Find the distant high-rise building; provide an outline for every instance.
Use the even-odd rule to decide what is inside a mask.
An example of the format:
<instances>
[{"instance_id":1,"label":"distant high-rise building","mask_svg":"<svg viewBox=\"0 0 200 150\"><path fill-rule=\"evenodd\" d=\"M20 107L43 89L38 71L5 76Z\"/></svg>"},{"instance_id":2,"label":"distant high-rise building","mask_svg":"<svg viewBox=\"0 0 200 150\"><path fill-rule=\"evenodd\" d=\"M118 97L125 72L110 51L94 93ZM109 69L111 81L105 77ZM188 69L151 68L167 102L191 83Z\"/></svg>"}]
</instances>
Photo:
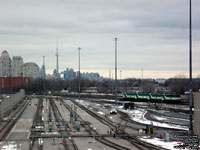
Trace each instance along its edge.
<instances>
[{"instance_id":1,"label":"distant high-rise building","mask_svg":"<svg viewBox=\"0 0 200 150\"><path fill-rule=\"evenodd\" d=\"M11 77L11 60L9 55L7 51L5 50L4 50L1 55L0 60L0 76L3 77Z\"/></svg>"},{"instance_id":2,"label":"distant high-rise building","mask_svg":"<svg viewBox=\"0 0 200 150\"><path fill-rule=\"evenodd\" d=\"M40 76L42 79L46 79L46 75L45 66L43 64L40 71Z\"/></svg>"},{"instance_id":3,"label":"distant high-rise building","mask_svg":"<svg viewBox=\"0 0 200 150\"><path fill-rule=\"evenodd\" d=\"M87 78L91 80L97 80L101 78L99 74L100 73L91 73L85 72L87 73L83 72L85 73L81 73L81 76Z\"/></svg>"},{"instance_id":4,"label":"distant high-rise building","mask_svg":"<svg viewBox=\"0 0 200 150\"><path fill-rule=\"evenodd\" d=\"M58 73L56 69L54 69L53 72L53 76L56 78L60 78L60 74Z\"/></svg>"},{"instance_id":5,"label":"distant high-rise building","mask_svg":"<svg viewBox=\"0 0 200 150\"><path fill-rule=\"evenodd\" d=\"M63 75L65 80L72 80L77 77L78 77L78 71L76 72L73 71L75 70L68 68L66 70L62 72ZM98 74L100 73L91 73L85 72L87 73L84 72L79 74L81 75L80 76L84 78L87 78L91 80L100 80L101 78L102 77ZM56 68L54 71L54 76L56 76Z\"/></svg>"},{"instance_id":6,"label":"distant high-rise building","mask_svg":"<svg viewBox=\"0 0 200 150\"><path fill-rule=\"evenodd\" d=\"M23 64L23 60L21 56L13 56L12 59L12 65L11 63L12 69L12 77L22 77L23 75L22 68Z\"/></svg>"},{"instance_id":7,"label":"distant high-rise building","mask_svg":"<svg viewBox=\"0 0 200 150\"><path fill-rule=\"evenodd\" d=\"M39 67L36 63L30 62L29 63L25 63L23 66L23 77L27 77L36 78L40 77Z\"/></svg>"},{"instance_id":8,"label":"distant high-rise building","mask_svg":"<svg viewBox=\"0 0 200 150\"><path fill-rule=\"evenodd\" d=\"M45 64L45 56L43 56L43 64L40 71L40 76L42 79L46 79L46 75Z\"/></svg>"},{"instance_id":9,"label":"distant high-rise building","mask_svg":"<svg viewBox=\"0 0 200 150\"><path fill-rule=\"evenodd\" d=\"M73 69L67 68L66 70L62 72L64 76L64 79L71 80L75 78L76 74Z\"/></svg>"}]
</instances>

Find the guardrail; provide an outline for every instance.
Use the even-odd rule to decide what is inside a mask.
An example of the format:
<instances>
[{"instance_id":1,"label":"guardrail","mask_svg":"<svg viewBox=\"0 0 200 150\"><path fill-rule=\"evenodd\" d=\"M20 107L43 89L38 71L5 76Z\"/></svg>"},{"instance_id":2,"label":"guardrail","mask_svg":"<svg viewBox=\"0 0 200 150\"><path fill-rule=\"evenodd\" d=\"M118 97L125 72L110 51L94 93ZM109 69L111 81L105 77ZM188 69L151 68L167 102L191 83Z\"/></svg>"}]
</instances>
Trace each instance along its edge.
<instances>
[{"instance_id":1,"label":"guardrail","mask_svg":"<svg viewBox=\"0 0 200 150\"><path fill-rule=\"evenodd\" d=\"M1 122L4 117L6 113L7 113L15 107L15 105L19 103L25 96L25 90L23 89L21 89L20 92L19 92L15 94L10 95L10 97L5 99L0 100L0 120Z\"/></svg>"}]
</instances>

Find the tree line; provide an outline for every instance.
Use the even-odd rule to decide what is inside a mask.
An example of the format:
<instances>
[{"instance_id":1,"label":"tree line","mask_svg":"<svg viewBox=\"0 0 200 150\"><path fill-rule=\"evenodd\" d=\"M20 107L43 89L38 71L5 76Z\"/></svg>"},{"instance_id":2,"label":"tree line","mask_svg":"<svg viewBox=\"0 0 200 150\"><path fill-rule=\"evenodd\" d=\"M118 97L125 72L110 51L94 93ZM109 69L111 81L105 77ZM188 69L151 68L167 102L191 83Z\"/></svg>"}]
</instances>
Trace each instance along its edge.
<instances>
[{"instance_id":1,"label":"tree line","mask_svg":"<svg viewBox=\"0 0 200 150\"><path fill-rule=\"evenodd\" d=\"M128 79L119 80L117 81L118 93L120 93L127 92L133 90L140 90L141 92L150 93L162 93L167 92L180 94L184 94L184 92L188 91L189 83L189 79L185 78L173 78L166 80L167 81L163 84L159 84L154 80L143 80L134 78L130 78ZM53 79L49 79L45 80L45 79L38 78L36 79L29 79L28 83L19 85L14 87L11 89L2 89L5 91L15 92L19 91L20 88L24 89L28 93L35 93L42 94L48 91L58 91L65 90L69 92L78 92L79 84L79 80L80 79L76 78L72 80ZM90 87L96 87L98 93L115 93L115 81L110 79L95 80L91 80L87 78L81 78L80 80L80 84L81 92ZM193 80L193 91L198 91L200 88L200 79L198 78Z\"/></svg>"}]
</instances>

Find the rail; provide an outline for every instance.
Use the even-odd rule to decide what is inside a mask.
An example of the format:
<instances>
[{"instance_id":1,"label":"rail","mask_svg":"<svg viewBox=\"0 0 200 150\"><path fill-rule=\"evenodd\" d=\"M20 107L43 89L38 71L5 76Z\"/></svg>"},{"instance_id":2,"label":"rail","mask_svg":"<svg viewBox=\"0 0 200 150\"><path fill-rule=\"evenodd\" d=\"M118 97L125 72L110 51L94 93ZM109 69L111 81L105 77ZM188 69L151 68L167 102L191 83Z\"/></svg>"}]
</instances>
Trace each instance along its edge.
<instances>
[{"instance_id":1,"label":"rail","mask_svg":"<svg viewBox=\"0 0 200 150\"><path fill-rule=\"evenodd\" d=\"M44 132L44 121L42 119L43 102L43 100L44 99L40 98L37 104L37 108L36 112L34 116L33 123L31 129L31 134L30 139L31 137L31 141L29 145L29 150L31 150L35 149L42 150L42 145L41 143L42 139L37 137L40 137L42 132Z\"/></svg>"},{"instance_id":2,"label":"rail","mask_svg":"<svg viewBox=\"0 0 200 150\"><path fill-rule=\"evenodd\" d=\"M141 150L166 150L165 148L159 147L152 144L147 143L140 141L134 137L130 136L122 130L118 128L116 124L111 121L110 119L99 116L99 115L87 108L75 101L72 102L74 103L89 114L94 117L101 122L108 126L114 126L112 127L116 128L116 133L119 134L126 134L129 136L123 137L122 138L128 141L136 147Z\"/></svg>"},{"instance_id":3,"label":"rail","mask_svg":"<svg viewBox=\"0 0 200 150\"><path fill-rule=\"evenodd\" d=\"M0 101L0 123L4 117L16 106L16 104L20 103L20 101L22 101L25 96L25 91L23 90L19 90L21 91L15 94L9 96L11 97L9 97Z\"/></svg>"},{"instance_id":4,"label":"rail","mask_svg":"<svg viewBox=\"0 0 200 150\"><path fill-rule=\"evenodd\" d=\"M67 136L65 135L69 136L69 126L64 120L57 106L52 98L50 98L50 104L54 114L56 123L57 124L57 128L59 132L60 132L63 137L63 143L64 143L63 145L66 150L78 150L78 148L74 142L73 139L66 138L63 136Z\"/></svg>"},{"instance_id":5,"label":"rail","mask_svg":"<svg viewBox=\"0 0 200 150\"><path fill-rule=\"evenodd\" d=\"M62 99L61 102L68 110L73 112L74 115L75 113L78 119L79 117L79 120L84 122L86 123L81 125L88 130L85 130L89 133L87 134L94 136L92 137L96 137L94 138L101 143L117 150L130 150L130 149L115 143L110 141L99 135L99 134L95 129L94 131L90 125L90 123L84 121L84 119L82 119L80 115L79 115L70 108L69 105L67 105ZM97 116L93 114L93 118L95 116Z\"/></svg>"},{"instance_id":6,"label":"rail","mask_svg":"<svg viewBox=\"0 0 200 150\"><path fill-rule=\"evenodd\" d=\"M0 130L0 141L4 140L6 136L7 136L9 132L15 124L17 121L21 116L25 110L30 101L23 101L20 105L10 117L10 119L4 124L3 124L1 129Z\"/></svg>"}]
</instances>

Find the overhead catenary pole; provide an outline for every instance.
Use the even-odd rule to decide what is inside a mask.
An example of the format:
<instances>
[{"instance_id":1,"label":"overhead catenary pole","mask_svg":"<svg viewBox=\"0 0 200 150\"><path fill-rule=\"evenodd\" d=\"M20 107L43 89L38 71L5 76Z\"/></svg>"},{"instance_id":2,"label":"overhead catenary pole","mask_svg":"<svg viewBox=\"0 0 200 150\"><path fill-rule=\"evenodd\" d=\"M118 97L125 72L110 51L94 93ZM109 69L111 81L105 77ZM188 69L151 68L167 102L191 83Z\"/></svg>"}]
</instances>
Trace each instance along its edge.
<instances>
[{"instance_id":1,"label":"overhead catenary pole","mask_svg":"<svg viewBox=\"0 0 200 150\"><path fill-rule=\"evenodd\" d=\"M192 135L193 133L193 112L192 110L193 106L193 102L192 87L192 1L190 0L189 3L190 1L189 8L189 81L190 79L189 86L189 91L190 107L190 121L189 130Z\"/></svg>"},{"instance_id":2,"label":"overhead catenary pole","mask_svg":"<svg viewBox=\"0 0 200 150\"><path fill-rule=\"evenodd\" d=\"M114 38L115 40L115 103L117 103L117 39L119 38Z\"/></svg>"}]
</instances>

